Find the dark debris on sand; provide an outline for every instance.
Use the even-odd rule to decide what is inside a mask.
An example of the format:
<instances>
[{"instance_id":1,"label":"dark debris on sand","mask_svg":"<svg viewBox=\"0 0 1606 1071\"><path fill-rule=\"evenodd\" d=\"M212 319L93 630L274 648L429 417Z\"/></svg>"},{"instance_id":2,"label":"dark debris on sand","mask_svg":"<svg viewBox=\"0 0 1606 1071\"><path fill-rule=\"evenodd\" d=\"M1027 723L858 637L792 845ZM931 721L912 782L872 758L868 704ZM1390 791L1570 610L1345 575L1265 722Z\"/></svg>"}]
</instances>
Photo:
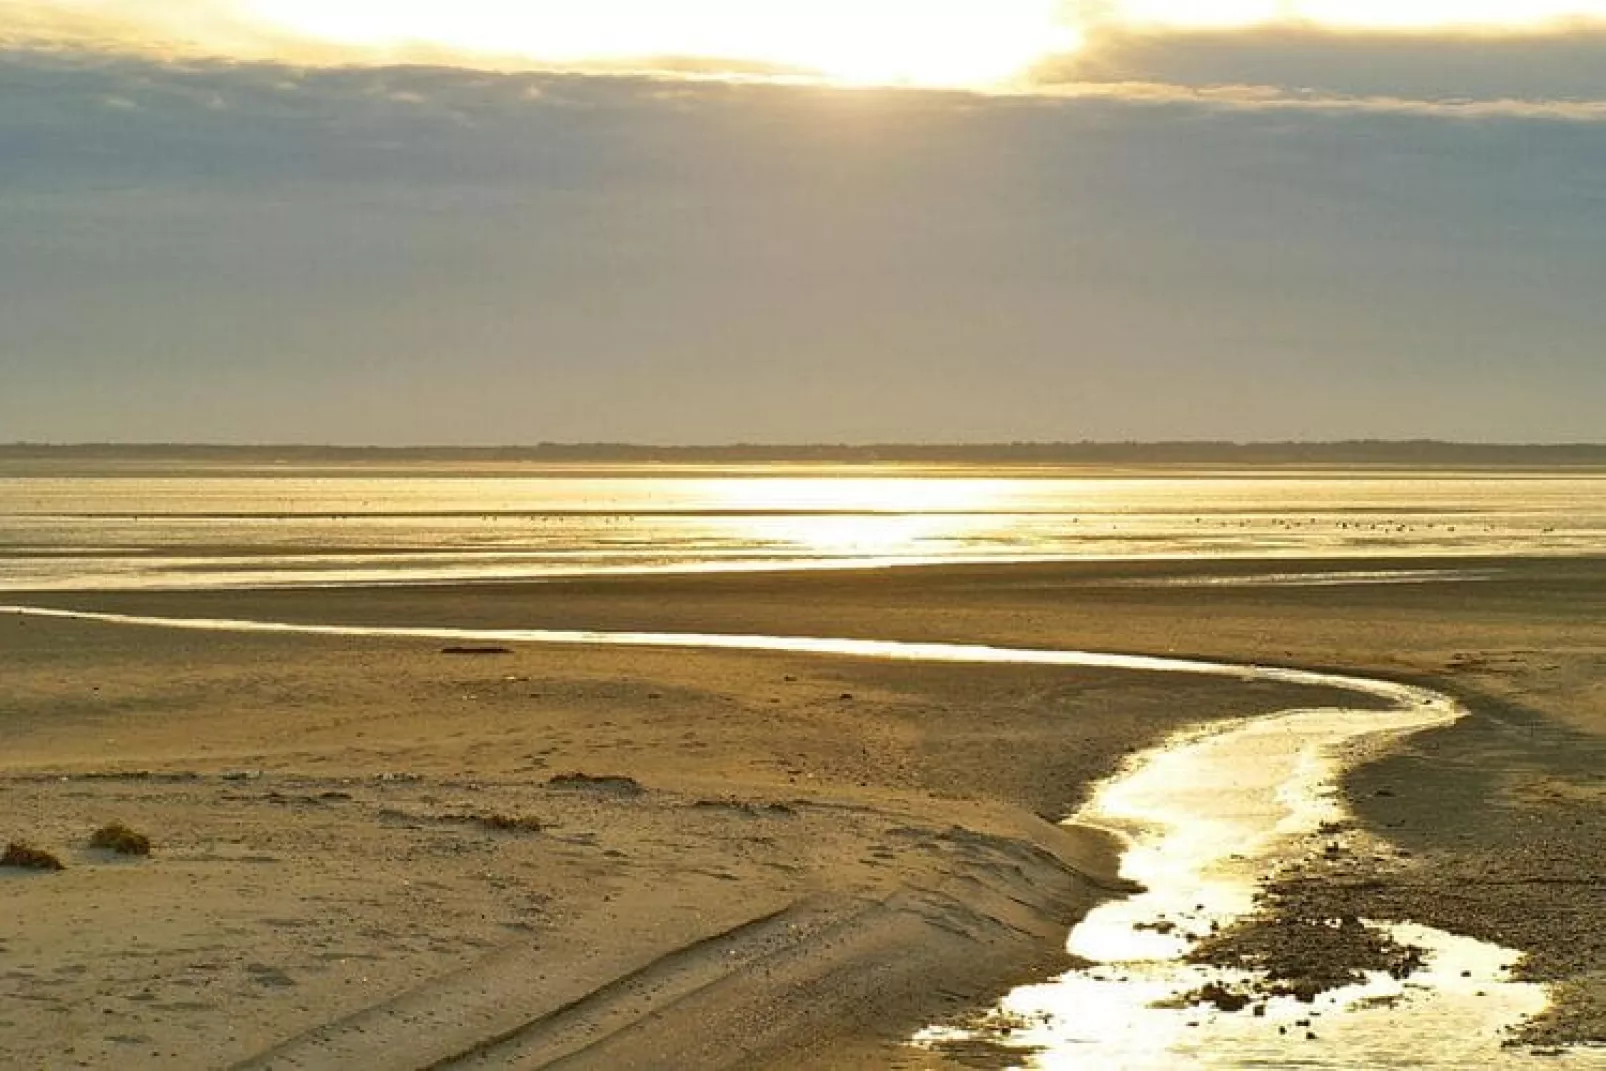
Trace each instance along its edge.
<instances>
[{"instance_id":1,"label":"dark debris on sand","mask_svg":"<svg viewBox=\"0 0 1606 1071\"><path fill-rule=\"evenodd\" d=\"M64 864L53 854L22 842L11 842L0 856L0 867L44 871L59 871L65 869Z\"/></svg>"},{"instance_id":2,"label":"dark debris on sand","mask_svg":"<svg viewBox=\"0 0 1606 1071\"><path fill-rule=\"evenodd\" d=\"M1283 890L1273 890L1266 898L1261 915L1202 940L1189 955L1189 961L1202 965L1254 971L1265 979L1254 986L1256 997L1291 996L1309 1004L1324 992L1365 982L1367 973L1380 972L1404 980L1424 965L1424 950L1395 941L1389 933L1352 916L1333 918L1307 912L1310 905ZM1199 999L1227 1011L1240 1010L1251 1002L1241 991L1199 992Z\"/></svg>"},{"instance_id":3,"label":"dark debris on sand","mask_svg":"<svg viewBox=\"0 0 1606 1071\"><path fill-rule=\"evenodd\" d=\"M90 840L90 847L114 852L121 855L143 857L151 855L152 845L148 836L137 832L122 823L112 823L95 831Z\"/></svg>"},{"instance_id":4,"label":"dark debris on sand","mask_svg":"<svg viewBox=\"0 0 1606 1071\"><path fill-rule=\"evenodd\" d=\"M561 789L575 789L592 791L622 796L635 796L643 794L646 789L632 777L617 775L596 776L578 772L555 775L547 781L549 787Z\"/></svg>"},{"instance_id":5,"label":"dark debris on sand","mask_svg":"<svg viewBox=\"0 0 1606 1071\"><path fill-rule=\"evenodd\" d=\"M1534 1047L1606 1044L1606 893L1606 747L1599 738L1574 732L1520 706L1441 681L1434 684L1462 695L1475 712L1470 719L1414 738L1389 756L1350 772L1342 788L1360 824L1388 841L1356 848L1343 838L1346 828L1323 828L1340 839L1323 844L1266 888L1255 916L1202 942L1191 958L1218 967L1260 969L1269 977L1249 990L1255 997L1291 995L1307 1001L1377 970L1406 977L1420 965L1421 952L1395 942L1377 926L1410 920L1521 952L1511 977L1550 986L1554 1006L1513 1033L1509 1044ZM1230 993L1192 993L1194 1003L1238 1002L1243 986Z\"/></svg>"}]
</instances>

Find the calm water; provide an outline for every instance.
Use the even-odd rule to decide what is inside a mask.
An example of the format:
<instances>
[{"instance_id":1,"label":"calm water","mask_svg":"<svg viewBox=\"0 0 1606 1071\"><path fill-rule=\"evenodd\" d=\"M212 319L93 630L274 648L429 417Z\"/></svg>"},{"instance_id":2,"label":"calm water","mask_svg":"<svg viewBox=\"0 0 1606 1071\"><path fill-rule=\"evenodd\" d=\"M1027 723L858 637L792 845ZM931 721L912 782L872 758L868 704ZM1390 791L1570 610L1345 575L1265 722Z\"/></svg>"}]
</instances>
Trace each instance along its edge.
<instances>
[{"instance_id":1,"label":"calm water","mask_svg":"<svg viewBox=\"0 0 1606 1071\"><path fill-rule=\"evenodd\" d=\"M256 468L202 466L66 472L19 465L0 470L0 588L13 590L94 587L265 585L502 578L643 570L746 569L1063 558L1372 556L1589 553L1606 551L1606 476L1586 474L1094 474L1082 469L882 466L509 466L463 474L435 467Z\"/></svg>"}]
</instances>

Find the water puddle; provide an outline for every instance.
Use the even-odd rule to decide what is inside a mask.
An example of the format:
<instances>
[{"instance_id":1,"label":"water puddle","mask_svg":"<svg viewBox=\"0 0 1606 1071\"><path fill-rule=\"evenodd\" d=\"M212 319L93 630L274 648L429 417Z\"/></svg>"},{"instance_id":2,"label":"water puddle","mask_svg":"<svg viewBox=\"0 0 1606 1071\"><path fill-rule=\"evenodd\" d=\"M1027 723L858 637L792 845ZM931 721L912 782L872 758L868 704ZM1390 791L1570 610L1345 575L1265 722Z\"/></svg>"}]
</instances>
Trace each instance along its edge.
<instances>
[{"instance_id":1,"label":"water puddle","mask_svg":"<svg viewBox=\"0 0 1606 1071\"><path fill-rule=\"evenodd\" d=\"M1071 820L1116 831L1129 841L1122 872L1148 891L1095 909L1071 935L1070 951L1095 965L1011 995L997 1014L1008 1029L928 1030L914 1043L928 1046L967 1037L1018 1048L1021 1067L1122 1069L1188 1066L1209 1068L1500 1067L1555 1066L1555 1060L1500 1048L1503 1032L1547 1006L1544 989L1507 980L1513 952L1419 926L1392 926L1396 939L1427 951L1427 965L1402 982L1382 973L1308 1003L1280 996L1237 1014L1174 1004L1207 983L1247 979L1183 962L1195 940L1250 913L1259 883L1345 815L1331 785L1360 746L1455 721L1466 712L1450 698L1420 687L1339 674L1145 656L968 645L756 635L316 625L218 619L179 619L0 605L0 613L188 630L491 642L767 651L959 663L1052 665L1192 674L1343 689L1387 702L1388 709L1305 709L1213 726L1138 757ZM1606 1066L1606 1053L1569 1053L1568 1066Z\"/></svg>"},{"instance_id":2,"label":"water puddle","mask_svg":"<svg viewBox=\"0 0 1606 1071\"><path fill-rule=\"evenodd\" d=\"M1214 981L1240 980L1226 972L1172 963L1121 963L1078 971L1052 984L1019 990L1003 1005L1003 1019L1012 1025L1004 1044L1021 1052L1017 1066L1036 1069L1271 1068L1438 1068L1447 1069L1558 1067L1557 1059L1501 1048L1504 1028L1545 1009L1543 988L1504 980L1515 955L1420 926L1393 927L1397 936L1427 949L1430 965L1402 983L1384 974L1305 1004L1289 996L1271 999L1260 1014L1165 1006L1179 995ZM931 1031L922 1040L927 1043L953 1036L953 1032ZM1563 1066L1583 1066L1570 1059Z\"/></svg>"}]
</instances>

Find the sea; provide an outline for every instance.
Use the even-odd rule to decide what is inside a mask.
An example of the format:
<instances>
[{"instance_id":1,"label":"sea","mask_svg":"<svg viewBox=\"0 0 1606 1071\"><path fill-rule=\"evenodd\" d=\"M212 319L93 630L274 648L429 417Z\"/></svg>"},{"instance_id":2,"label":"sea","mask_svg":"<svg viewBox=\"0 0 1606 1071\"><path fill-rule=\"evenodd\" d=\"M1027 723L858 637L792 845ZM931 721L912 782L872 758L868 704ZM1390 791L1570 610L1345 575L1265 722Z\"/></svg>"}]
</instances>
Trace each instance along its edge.
<instances>
[{"instance_id":1,"label":"sea","mask_svg":"<svg viewBox=\"0 0 1606 1071\"><path fill-rule=\"evenodd\" d=\"M587 574L883 567L941 563L1200 558L1463 558L1487 555L1582 555L1606 552L1606 473L1595 471L1234 470L1142 467L850 464L393 463L288 464L0 461L0 590L94 590L485 582Z\"/></svg>"}]
</instances>

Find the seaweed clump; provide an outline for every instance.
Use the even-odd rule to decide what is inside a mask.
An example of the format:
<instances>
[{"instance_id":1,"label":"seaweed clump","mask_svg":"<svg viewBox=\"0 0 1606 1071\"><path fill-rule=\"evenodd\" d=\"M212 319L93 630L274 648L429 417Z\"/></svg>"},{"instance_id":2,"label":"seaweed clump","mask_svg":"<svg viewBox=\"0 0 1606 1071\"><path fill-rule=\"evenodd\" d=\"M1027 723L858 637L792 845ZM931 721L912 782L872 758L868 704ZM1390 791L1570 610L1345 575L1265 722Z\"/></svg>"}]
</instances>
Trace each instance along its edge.
<instances>
[{"instance_id":1,"label":"seaweed clump","mask_svg":"<svg viewBox=\"0 0 1606 1071\"><path fill-rule=\"evenodd\" d=\"M517 816L498 813L470 816L469 820L473 821L485 828L493 831L537 833L546 830L546 824L538 818L527 816Z\"/></svg>"},{"instance_id":2,"label":"seaweed clump","mask_svg":"<svg viewBox=\"0 0 1606 1071\"><path fill-rule=\"evenodd\" d=\"M91 847L108 850L124 855L133 856L149 856L151 852L151 843L149 838L120 823L112 823L96 831L90 839Z\"/></svg>"},{"instance_id":3,"label":"seaweed clump","mask_svg":"<svg viewBox=\"0 0 1606 1071\"><path fill-rule=\"evenodd\" d=\"M45 871L61 871L66 867L55 855L22 842L10 842L0 859L0 867L4 867Z\"/></svg>"},{"instance_id":4,"label":"seaweed clump","mask_svg":"<svg viewBox=\"0 0 1606 1071\"><path fill-rule=\"evenodd\" d=\"M596 776L576 772L554 776L547 781L549 787L563 789L579 789L624 796L635 796L643 794L645 790L641 784L631 777L614 775Z\"/></svg>"}]
</instances>

